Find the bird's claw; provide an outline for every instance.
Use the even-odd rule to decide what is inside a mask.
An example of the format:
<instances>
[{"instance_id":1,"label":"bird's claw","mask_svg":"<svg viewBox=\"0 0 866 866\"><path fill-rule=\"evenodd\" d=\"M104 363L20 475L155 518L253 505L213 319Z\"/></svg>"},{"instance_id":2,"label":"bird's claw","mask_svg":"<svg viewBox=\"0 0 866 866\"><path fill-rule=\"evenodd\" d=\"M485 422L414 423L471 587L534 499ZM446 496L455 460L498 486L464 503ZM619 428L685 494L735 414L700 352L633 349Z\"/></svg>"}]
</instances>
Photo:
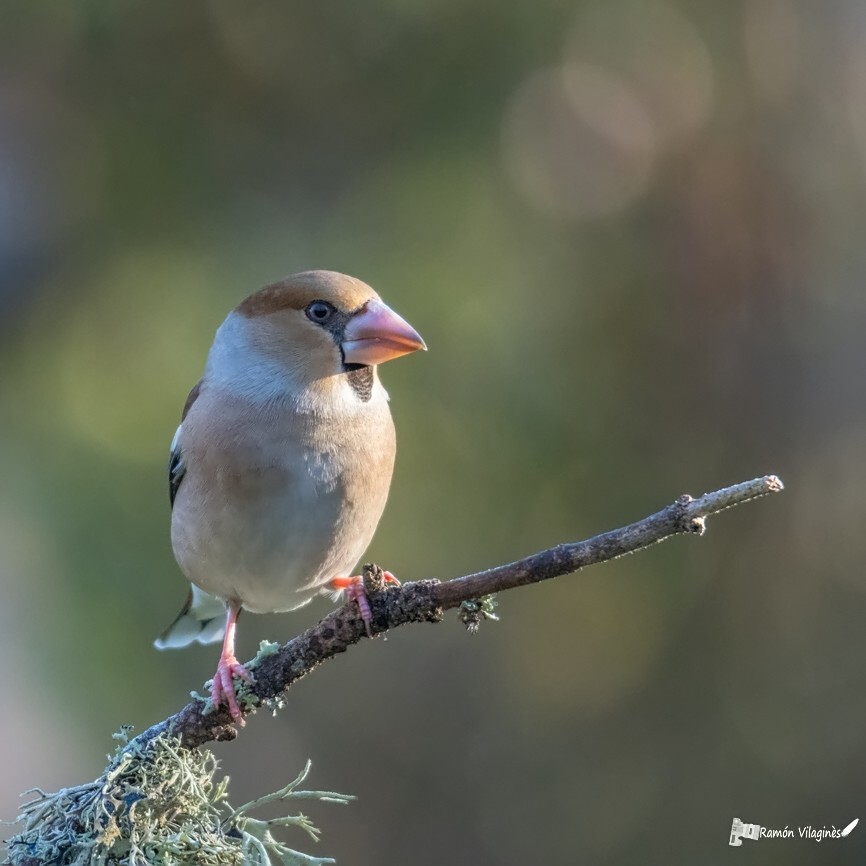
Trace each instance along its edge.
<instances>
[{"instance_id":1,"label":"bird's claw","mask_svg":"<svg viewBox=\"0 0 866 866\"><path fill-rule=\"evenodd\" d=\"M345 591L350 599L357 603L368 637L373 638L371 628L372 614L364 585L364 579L362 575L347 577L337 577L332 580L330 586L334 591ZM385 584L391 583L399 587L401 582L390 571L382 571L382 579Z\"/></svg>"},{"instance_id":2,"label":"bird's claw","mask_svg":"<svg viewBox=\"0 0 866 866\"><path fill-rule=\"evenodd\" d=\"M232 655L222 654L220 659L217 670L212 681L211 694L212 703L215 709L225 702L234 721L244 724L234 685L234 676L248 682L252 682L252 674Z\"/></svg>"}]
</instances>

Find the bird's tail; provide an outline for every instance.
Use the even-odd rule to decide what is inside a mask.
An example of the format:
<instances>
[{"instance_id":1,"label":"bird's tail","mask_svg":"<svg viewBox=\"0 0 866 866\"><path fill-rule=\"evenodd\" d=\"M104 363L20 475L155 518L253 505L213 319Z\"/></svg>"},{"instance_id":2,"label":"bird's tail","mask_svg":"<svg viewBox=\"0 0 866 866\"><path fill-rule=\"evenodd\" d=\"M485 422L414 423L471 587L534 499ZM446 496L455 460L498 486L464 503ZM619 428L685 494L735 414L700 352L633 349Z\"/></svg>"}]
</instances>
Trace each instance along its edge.
<instances>
[{"instance_id":1,"label":"bird's tail","mask_svg":"<svg viewBox=\"0 0 866 866\"><path fill-rule=\"evenodd\" d=\"M160 636L154 643L155 647L160 650L180 648L196 642L203 644L211 644L219 641L223 638L225 627L225 605L221 600L192 585L184 606L174 621Z\"/></svg>"}]
</instances>

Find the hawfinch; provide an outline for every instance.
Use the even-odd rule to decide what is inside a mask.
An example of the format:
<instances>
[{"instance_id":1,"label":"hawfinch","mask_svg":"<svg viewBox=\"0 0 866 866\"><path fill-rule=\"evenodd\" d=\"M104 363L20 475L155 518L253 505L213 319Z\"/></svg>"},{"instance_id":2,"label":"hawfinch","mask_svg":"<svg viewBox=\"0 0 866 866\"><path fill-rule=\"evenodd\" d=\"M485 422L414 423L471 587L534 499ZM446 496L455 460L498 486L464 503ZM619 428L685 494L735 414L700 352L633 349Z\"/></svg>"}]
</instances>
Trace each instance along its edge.
<instances>
[{"instance_id":1,"label":"hawfinch","mask_svg":"<svg viewBox=\"0 0 866 866\"><path fill-rule=\"evenodd\" d=\"M202 378L189 394L171 449L169 469L172 547L179 566L193 585L180 615L155 643L161 649L224 640L211 695L215 707L225 702L235 720L241 718L232 677L250 678L234 653L236 622L241 608L257 613L293 611L324 591L346 589L356 599L369 629L369 612L360 578L348 576L369 544L386 503L395 456L395 434L386 392L378 379L377 365L426 347L418 333L379 299L377 292L356 278L329 271L309 271L288 277L251 295L229 314L217 331Z\"/></svg>"}]
</instances>

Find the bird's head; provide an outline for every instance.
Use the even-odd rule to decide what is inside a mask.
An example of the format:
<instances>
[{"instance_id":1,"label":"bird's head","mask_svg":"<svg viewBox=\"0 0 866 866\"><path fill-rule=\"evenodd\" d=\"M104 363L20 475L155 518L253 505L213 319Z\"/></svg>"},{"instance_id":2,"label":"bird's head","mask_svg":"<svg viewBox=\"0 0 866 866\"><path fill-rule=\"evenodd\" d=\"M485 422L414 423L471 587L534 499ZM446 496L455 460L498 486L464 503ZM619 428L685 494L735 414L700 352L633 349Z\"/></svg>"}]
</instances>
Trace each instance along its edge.
<instances>
[{"instance_id":1,"label":"bird's head","mask_svg":"<svg viewBox=\"0 0 866 866\"><path fill-rule=\"evenodd\" d=\"M332 271L317 270L294 274L247 297L229 316L218 333L209 363L214 372L242 373L244 369L252 376L269 375L283 378L300 387L367 367L371 367L426 347L421 337L409 324L386 305L372 288L358 279Z\"/></svg>"}]
</instances>

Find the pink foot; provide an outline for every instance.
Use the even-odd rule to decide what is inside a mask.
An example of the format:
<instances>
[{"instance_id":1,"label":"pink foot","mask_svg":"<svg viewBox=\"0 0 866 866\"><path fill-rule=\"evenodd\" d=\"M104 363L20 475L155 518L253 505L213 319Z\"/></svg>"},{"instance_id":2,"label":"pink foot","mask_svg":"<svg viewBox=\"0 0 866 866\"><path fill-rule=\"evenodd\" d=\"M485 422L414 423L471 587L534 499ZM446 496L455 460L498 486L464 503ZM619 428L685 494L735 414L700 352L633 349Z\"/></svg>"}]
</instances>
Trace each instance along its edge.
<instances>
[{"instance_id":1,"label":"pink foot","mask_svg":"<svg viewBox=\"0 0 866 866\"><path fill-rule=\"evenodd\" d=\"M227 705L233 719L237 722L244 723L238 703L233 680L235 676L248 682L252 680L251 675L243 665L238 662L234 655L222 653L220 659L217 670L212 681L211 698L215 710L223 703Z\"/></svg>"},{"instance_id":2,"label":"pink foot","mask_svg":"<svg viewBox=\"0 0 866 866\"><path fill-rule=\"evenodd\" d=\"M372 637L371 627L372 615L364 586L363 576L353 576L349 577L338 577L331 580L330 585L333 590L347 592L348 597L357 603L361 617L364 622L368 637ZM383 571L384 582L400 586L400 582L390 571Z\"/></svg>"}]
</instances>

